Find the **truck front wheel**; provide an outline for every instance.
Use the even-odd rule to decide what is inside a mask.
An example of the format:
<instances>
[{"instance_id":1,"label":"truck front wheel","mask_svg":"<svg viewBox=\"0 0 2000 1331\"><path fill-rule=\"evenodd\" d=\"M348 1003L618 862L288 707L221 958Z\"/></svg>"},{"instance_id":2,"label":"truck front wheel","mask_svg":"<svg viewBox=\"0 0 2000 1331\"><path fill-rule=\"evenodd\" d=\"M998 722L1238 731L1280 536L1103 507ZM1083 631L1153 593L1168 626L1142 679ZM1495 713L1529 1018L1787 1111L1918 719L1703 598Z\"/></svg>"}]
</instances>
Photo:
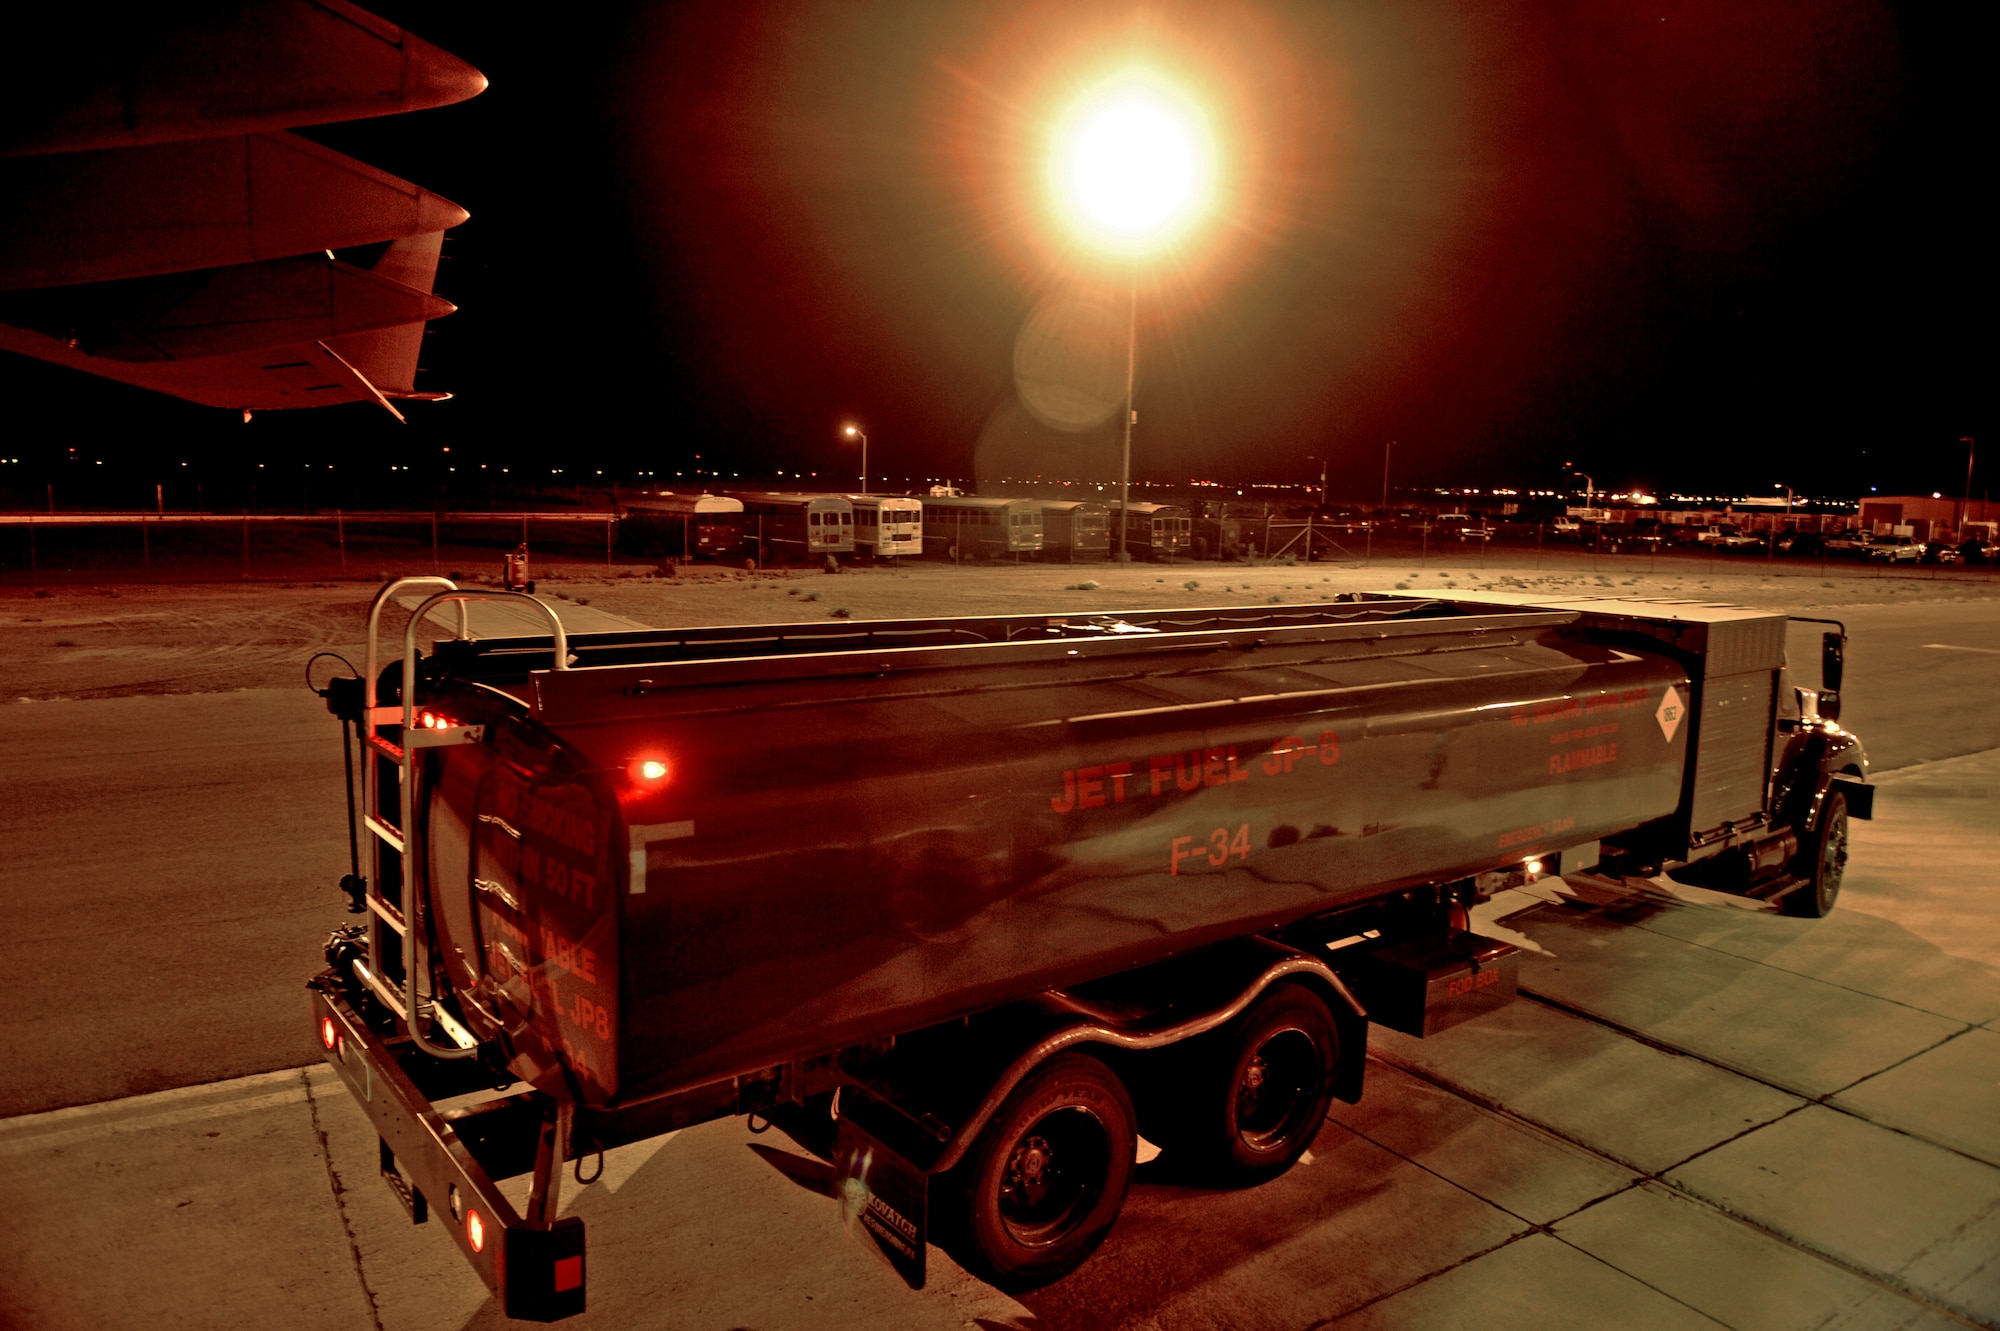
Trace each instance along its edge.
<instances>
[{"instance_id":1,"label":"truck front wheel","mask_svg":"<svg viewBox=\"0 0 2000 1331\"><path fill-rule=\"evenodd\" d=\"M1338 1034L1326 1005L1306 987L1288 982L1270 989L1235 1022L1189 1043L1174 1082L1161 1088L1172 1100L1160 1106L1162 1149L1195 1172L1229 1186L1254 1186L1286 1172L1309 1148L1327 1117L1338 1063Z\"/></svg>"},{"instance_id":2,"label":"truck front wheel","mask_svg":"<svg viewBox=\"0 0 2000 1331\"><path fill-rule=\"evenodd\" d=\"M1083 1262L1103 1240L1118 1215L1134 1165L1136 1136L1131 1100L1117 1076L1094 1056L1072 1053L1053 1058L1032 1072L1003 1103L955 1174L953 1196L960 1261L1002 1290L1027 1290L1058 1279Z\"/></svg>"},{"instance_id":3,"label":"truck front wheel","mask_svg":"<svg viewBox=\"0 0 2000 1331\"><path fill-rule=\"evenodd\" d=\"M1800 876L1807 879L1806 885L1792 891L1781 899L1782 910L1788 915L1811 918L1822 918L1832 909L1838 894L1848 856L1848 819L1845 795L1837 790L1826 794L1817 830L1799 864Z\"/></svg>"}]
</instances>

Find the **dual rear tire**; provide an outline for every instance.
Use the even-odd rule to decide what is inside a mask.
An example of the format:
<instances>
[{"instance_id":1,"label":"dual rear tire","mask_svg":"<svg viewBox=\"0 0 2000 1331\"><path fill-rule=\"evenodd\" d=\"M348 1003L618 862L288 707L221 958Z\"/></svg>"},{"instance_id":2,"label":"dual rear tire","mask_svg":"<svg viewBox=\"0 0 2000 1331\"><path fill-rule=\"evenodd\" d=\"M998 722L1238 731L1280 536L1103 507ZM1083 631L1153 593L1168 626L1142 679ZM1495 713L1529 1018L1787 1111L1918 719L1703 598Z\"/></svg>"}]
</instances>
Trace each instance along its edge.
<instances>
[{"instance_id":1,"label":"dual rear tire","mask_svg":"<svg viewBox=\"0 0 2000 1331\"><path fill-rule=\"evenodd\" d=\"M1122 1081L1102 1061L1086 1053L1059 1054L1036 1069L1010 1094L946 1185L946 1233L962 1263L1002 1290L1028 1290L1066 1275L1095 1251L1117 1218L1134 1166L1137 1136L1134 1108Z\"/></svg>"},{"instance_id":2,"label":"dual rear tire","mask_svg":"<svg viewBox=\"0 0 2000 1331\"><path fill-rule=\"evenodd\" d=\"M1339 1036L1326 1004L1306 987L1288 982L1271 988L1234 1022L1169 1051L1153 1078L1144 1129L1172 1165L1198 1180L1226 1187L1255 1186L1285 1173L1308 1149L1328 1115L1339 1058Z\"/></svg>"},{"instance_id":3,"label":"dual rear tire","mask_svg":"<svg viewBox=\"0 0 2000 1331\"><path fill-rule=\"evenodd\" d=\"M1070 1051L1041 1064L1007 1098L939 1193L942 1236L963 1264L1003 1290L1025 1290L1059 1279L1090 1257L1116 1222L1134 1167L1140 1120L1124 1082L1105 1062L1090 1054ZM1250 1186L1282 1175L1307 1151L1327 1116L1339 1054L1338 1034L1327 1005L1303 985L1280 984L1267 991L1242 1016L1214 1032L1144 1057L1132 1070L1144 1098L1146 1134L1195 1177L1224 1186Z\"/></svg>"}]
</instances>

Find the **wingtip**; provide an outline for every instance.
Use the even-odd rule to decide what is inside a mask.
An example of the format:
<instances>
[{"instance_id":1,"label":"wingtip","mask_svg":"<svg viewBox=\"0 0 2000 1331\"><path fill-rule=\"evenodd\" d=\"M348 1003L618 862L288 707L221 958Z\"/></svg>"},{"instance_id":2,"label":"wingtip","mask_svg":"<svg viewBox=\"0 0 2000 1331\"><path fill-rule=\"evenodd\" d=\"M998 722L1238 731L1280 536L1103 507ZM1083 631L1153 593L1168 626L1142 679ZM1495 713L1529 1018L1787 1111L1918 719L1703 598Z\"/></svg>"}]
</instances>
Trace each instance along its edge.
<instances>
[{"instance_id":1,"label":"wingtip","mask_svg":"<svg viewBox=\"0 0 2000 1331\"><path fill-rule=\"evenodd\" d=\"M405 75L405 99L411 109L450 105L479 95L487 89L489 81L482 72L464 60L430 43L406 33L404 39Z\"/></svg>"}]
</instances>

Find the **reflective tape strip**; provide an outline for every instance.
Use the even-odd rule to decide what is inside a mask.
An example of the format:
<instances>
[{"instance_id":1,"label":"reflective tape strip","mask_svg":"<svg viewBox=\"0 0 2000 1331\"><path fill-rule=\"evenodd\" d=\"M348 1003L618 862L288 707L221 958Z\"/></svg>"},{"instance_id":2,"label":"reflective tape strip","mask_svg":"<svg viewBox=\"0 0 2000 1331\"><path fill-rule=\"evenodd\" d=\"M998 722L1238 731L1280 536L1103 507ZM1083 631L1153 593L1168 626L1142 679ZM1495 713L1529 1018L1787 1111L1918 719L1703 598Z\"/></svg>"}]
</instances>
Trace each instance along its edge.
<instances>
[{"instance_id":1,"label":"reflective tape strip","mask_svg":"<svg viewBox=\"0 0 2000 1331\"><path fill-rule=\"evenodd\" d=\"M629 828L630 877L629 894L644 894L647 868L647 847L654 843L694 837L695 831L694 823L690 820L648 825L634 825Z\"/></svg>"}]
</instances>

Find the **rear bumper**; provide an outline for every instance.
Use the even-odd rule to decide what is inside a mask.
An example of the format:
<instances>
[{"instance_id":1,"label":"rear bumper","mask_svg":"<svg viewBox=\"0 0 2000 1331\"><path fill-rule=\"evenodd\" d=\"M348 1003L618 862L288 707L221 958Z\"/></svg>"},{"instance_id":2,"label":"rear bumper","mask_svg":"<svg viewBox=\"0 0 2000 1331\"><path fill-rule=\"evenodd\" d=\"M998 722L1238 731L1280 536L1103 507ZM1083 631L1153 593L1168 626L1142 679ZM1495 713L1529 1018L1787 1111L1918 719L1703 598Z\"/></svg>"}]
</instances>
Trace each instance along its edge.
<instances>
[{"instance_id":1,"label":"rear bumper","mask_svg":"<svg viewBox=\"0 0 2000 1331\"><path fill-rule=\"evenodd\" d=\"M585 1235L582 1219L567 1216L545 1226L532 1225L517 1212L453 1124L457 1115L438 1111L399 1060L395 1045L372 1030L347 998L334 971L309 981L312 1022L323 1057L340 1075L373 1124L384 1149L383 1170L419 1225L435 1209L454 1241L511 1318L550 1322L582 1312L585 1306ZM494 1112L519 1117L519 1101L500 1101ZM408 1176L406 1183L392 1172L398 1165Z\"/></svg>"}]
</instances>

